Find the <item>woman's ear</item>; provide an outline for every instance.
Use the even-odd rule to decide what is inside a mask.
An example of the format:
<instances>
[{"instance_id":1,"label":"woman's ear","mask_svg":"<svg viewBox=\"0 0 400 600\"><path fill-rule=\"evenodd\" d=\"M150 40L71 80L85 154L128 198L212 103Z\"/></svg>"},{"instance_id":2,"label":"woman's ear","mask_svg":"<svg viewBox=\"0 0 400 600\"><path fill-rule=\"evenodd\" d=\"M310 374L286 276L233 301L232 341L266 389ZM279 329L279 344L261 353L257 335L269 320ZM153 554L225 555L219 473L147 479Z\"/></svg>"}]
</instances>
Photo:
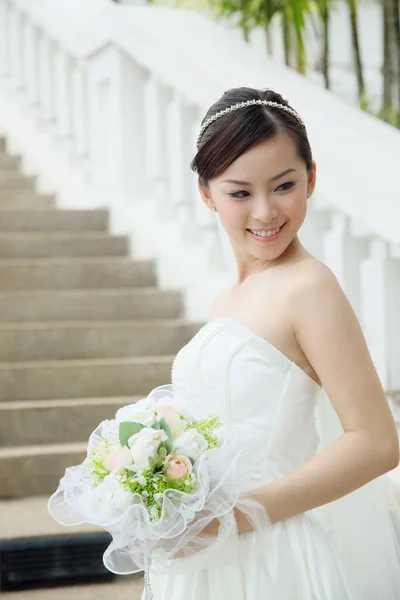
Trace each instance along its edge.
<instances>
[{"instance_id":1,"label":"woman's ear","mask_svg":"<svg viewBox=\"0 0 400 600\"><path fill-rule=\"evenodd\" d=\"M197 183L199 191L203 201L207 207L211 210L214 210L214 205L212 201L210 192L209 187L203 187L200 182L200 180L199 179Z\"/></svg>"},{"instance_id":2,"label":"woman's ear","mask_svg":"<svg viewBox=\"0 0 400 600\"><path fill-rule=\"evenodd\" d=\"M312 163L312 170L308 172L308 186L307 191L308 189L308 194L311 196L315 188L316 184L316 173L317 169L315 160Z\"/></svg>"}]
</instances>

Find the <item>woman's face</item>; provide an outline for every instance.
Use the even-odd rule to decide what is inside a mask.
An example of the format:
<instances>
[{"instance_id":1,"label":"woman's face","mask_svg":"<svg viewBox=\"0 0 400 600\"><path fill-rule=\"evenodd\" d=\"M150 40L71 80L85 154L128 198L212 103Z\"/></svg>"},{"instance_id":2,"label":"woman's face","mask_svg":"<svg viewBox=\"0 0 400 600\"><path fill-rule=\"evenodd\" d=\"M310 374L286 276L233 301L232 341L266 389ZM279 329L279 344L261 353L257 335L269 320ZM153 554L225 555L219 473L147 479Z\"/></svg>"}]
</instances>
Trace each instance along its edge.
<instances>
[{"instance_id":1,"label":"woman's face","mask_svg":"<svg viewBox=\"0 0 400 600\"><path fill-rule=\"evenodd\" d=\"M315 176L316 168L314 162L312 172L307 172L305 163L298 155L295 144L287 134L279 132L275 137L265 141L247 151L237 159L221 174L210 181L208 189L200 189L203 199L210 208L216 207L223 225L230 238L237 259L246 263L254 261L264 263L277 259L289 246L295 238L306 216L307 204L307 193L311 194L315 186ZM275 234L271 237L264 237L267 230ZM257 235L263 232L263 237Z\"/></svg>"}]
</instances>

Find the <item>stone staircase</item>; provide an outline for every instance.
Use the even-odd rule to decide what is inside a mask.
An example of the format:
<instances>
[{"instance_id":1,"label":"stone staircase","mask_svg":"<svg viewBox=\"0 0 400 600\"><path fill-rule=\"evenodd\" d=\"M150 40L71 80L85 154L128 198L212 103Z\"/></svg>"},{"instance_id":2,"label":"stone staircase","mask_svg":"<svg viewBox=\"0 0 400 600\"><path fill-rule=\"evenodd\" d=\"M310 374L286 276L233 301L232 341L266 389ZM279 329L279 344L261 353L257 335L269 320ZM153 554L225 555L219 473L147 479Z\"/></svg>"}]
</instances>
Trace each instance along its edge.
<instances>
[{"instance_id":1,"label":"stone staircase","mask_svg":"<svg viewBox=\"0 0 400 600\"><path fill-rule=\"evenodd\" d=\"M104 209L88 210L57 209L54 197L36 194L34 178L20 176L18 159L6 155L4 141L0 140L0 530L0 540L67 533L47 515L47 498L55 489L66 467L83 461L88 436L101 420L112 417L120 406L145 396L154 387L170 382L170 372L174 355L197 331L201 324L187 323L182 317L182 299L179 291L158 290L154 262L133 260L129 255L128 238L108 233L108 211Z\"/></svg>"}]
</instances>

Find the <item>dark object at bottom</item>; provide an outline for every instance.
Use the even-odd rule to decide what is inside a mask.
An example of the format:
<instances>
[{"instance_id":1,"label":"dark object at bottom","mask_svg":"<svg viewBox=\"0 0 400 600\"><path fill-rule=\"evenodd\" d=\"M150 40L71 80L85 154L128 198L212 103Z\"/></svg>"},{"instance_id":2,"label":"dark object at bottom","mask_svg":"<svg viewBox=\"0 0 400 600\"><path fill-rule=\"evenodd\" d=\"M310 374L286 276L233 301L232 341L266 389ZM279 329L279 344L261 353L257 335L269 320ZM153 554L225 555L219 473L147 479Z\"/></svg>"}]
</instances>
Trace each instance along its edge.
<instances>
[{"instance_id":1,"label":"dark object at bottom","mask_svg":"<svg viewBox=\"0 0 400 600\"><path fill-rule=\"evenodd\" d=\"M8 540L0 540L0 592L46 587L67 584L112 580L116 576L107 570L103 563L102 557L111 540L111 536L107 533L95 534L86 534L42 537Z\"/></svg>"}]
</instances>

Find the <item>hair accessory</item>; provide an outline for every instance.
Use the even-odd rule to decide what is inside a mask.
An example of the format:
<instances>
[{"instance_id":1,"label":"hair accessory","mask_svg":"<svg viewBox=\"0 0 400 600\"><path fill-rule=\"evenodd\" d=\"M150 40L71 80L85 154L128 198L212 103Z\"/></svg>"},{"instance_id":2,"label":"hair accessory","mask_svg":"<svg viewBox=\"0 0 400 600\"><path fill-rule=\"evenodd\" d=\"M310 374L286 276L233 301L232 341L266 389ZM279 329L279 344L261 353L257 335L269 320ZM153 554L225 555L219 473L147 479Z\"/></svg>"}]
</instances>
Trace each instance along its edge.
<instances>
[{"instance_id":1,"label":"hair accessory","mask_svg":"<svg viewBox=\"0 0 400 600\"><path fill-rule=\"evenodd\" d=\"M241 108L253 105L260 105L269 106L281 109L289 113L297 119L304 128L305 125L299 114L295 110L290 107L284 105L273 101L257 99L252 99L245 102L241 102L233 105L225 109L218 112L205 121L202 127L201 127L197 142L197 147L204 132L209 125L220 117L233 111Z\"/></svg>"}]
</instances>

